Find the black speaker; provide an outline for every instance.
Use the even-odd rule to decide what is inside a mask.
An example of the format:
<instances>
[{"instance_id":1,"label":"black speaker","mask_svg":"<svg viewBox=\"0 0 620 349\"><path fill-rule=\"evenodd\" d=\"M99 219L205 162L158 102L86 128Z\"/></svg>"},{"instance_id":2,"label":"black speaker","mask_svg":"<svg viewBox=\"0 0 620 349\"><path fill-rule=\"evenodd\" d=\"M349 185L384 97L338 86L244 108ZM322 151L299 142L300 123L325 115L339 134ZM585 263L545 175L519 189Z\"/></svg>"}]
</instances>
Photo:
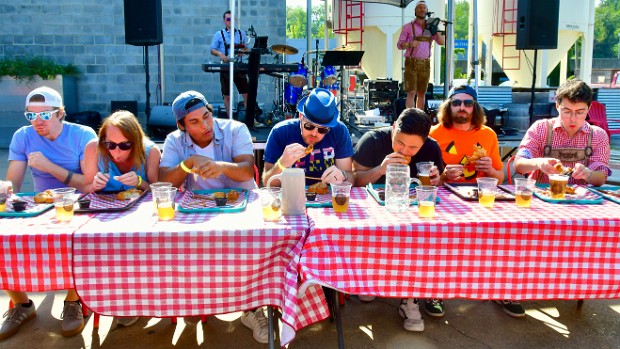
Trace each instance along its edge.
<instances>
[{"instance_id":1,"label":"black speaker","mask_svg":"<svg viewBox=\"0 0 620 349\"><path fill-rule=\"evenodd\" d=\"M162 25L162 11L161 0L124 0L125 37L126 44L141 46L148 46L161 44L163 42Z\"/></svg>"},{"instance_id":2,"label":"black speaker","mask_svg":"<svg viewBox=\"0 0 620 349\"><path fill-rule=\"evenodd\" d=\"M111 111L112 113L118 110L125 110L130 112L134 114L134 116L138 117L138 112L137 101L133 100L135 101L111 101Z\"/></svg>"},{"instance_id":3,"label":"black speaker","mask_svg":"<svg viewBox=\"0 0 620 349\"><path fill-rule=\"evenodd\" d=\"M517 30L516 49L521 50L546 49L556 49L558 40L559 4L559 0L519 0L517 11Z\"/></svg>"}]
</instances>

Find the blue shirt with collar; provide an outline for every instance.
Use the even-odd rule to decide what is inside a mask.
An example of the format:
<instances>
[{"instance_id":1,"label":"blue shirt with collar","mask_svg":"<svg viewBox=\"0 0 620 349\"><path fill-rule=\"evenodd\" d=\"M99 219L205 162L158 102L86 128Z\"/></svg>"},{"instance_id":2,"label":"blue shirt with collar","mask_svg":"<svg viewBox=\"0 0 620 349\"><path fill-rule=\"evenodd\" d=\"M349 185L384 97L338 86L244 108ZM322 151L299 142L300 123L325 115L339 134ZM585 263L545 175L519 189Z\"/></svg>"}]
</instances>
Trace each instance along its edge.
<instances>
[{"instance_id":1,"label":"blue shirt with collar","mask_svg":"<svg viewBox=\"0 0 620 349\"><path fill-rule=\"evenodd\" d=\"M225 28L214 33L212 43L210 48L216 50L225 54L227 53L226 46L231 44L231 35L229 31ZM235 37L234 35L235 44L244 44L247 46L249 42L247 36L244 31L235 28Z\"/></svg>"},{"instance_id":2,"label":"blue shirt with collar","mask_svg":"<svg viewBox=\"0 0 620 349\"><path fill-rule=\"evenodd\" d=\"M214 137L212 141L214 146L214 161L220 161L233 162L233 158L242 155L253 155L253 147L251 135L246 125L235 120L213 118L213 125ZM167 136L164 145L162 156L160 163L160 167L173 167L179 165L180 162L195 154L197 145L193 141L188 133L180 130L176 130ZM214 181L190 174L186 176L185 185L186 190L215 189L221 189L223 188L214 186L214 183L225 183L224 188L237 188L252 189L257 188L256 182L252 179L247 181L240 182L232 180L224 175L220 176L219 181Z\"/></svg>"}]
</instances>

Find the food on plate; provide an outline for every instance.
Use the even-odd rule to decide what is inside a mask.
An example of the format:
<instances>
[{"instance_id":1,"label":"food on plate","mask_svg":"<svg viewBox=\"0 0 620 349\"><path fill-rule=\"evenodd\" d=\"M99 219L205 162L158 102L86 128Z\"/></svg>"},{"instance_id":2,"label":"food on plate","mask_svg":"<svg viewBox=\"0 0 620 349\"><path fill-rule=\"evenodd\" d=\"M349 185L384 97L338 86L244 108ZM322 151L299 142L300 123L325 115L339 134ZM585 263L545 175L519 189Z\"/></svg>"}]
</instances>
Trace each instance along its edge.
<instances>
[{"instance_id":1,"label":"food on plate","mask_svg":"<svg viewBox=\"0 0 620 349\"><path fill-rule=\"evenodd\" d=\"M47 191L37 193L34 197L34 202L37 203L53 203L53 198L52 191L50 190L45 190Z\"/></svg>"},{"instance_id":2,"label":"food on plate","mask_svg":"<svg viewBox=\"0 0 620 349\"><path fill-rule=\"evenodd\" d=\"M474 145L473 148L473 153L471 156L467 157L468 163L469 164L475 164L477 160L483 157L487 157L487 151L483 147L478 145Z\"/></svg>"},{"instance_id":3,"label":"food on plate","mask_svg":"<svg viewBox=\"0 0 620 349\"><path fill-rule=\"evenodd\" d=\"M568 194L576 194L576 188L568 185L566 187L565 193Z\"/></svg>"},{"instance_id":4,"label":"food on plate","mask_svg":"<svg viewBox=\"0 0 620 349\"><path fill-rule=\"evenodd\" d=\"M118 200L128 200L139 197L142 193L143 191L139 189L133 188L117 193L116 198Z\"/></svg>"},{"instance_id":5,"label":"food on plate","mask_svg":"<svg viewBox=\"0 0 620 349\"><path fill-rule=\"evenodd\" d=\"M307 148L306 146L305 153L306 155L310 154L313 150L313 146L311 143L310 146L309 144Z\"/></svg>"},{"instance_id":6,"label":"food on plate","mask_svg":"<svg viewBox=\"0 0 620 349\"><path fill-rule=\"evenodd\" d=\"M320 195L323 194L327 194L329 193L329 189L328 185L322 182L318 182L314 184L309 186L308 191L309 192L315 192L315 193Z\"/></svg>"},{"instance_id":7,"label":"food on plate","mask_svg":"<svg viewBox=\"0 0 620 349\"><path fill-rule=\"evenodd\" d=\"M22 200L15 199L12 203L13 210L16 212L20 212L25 210L27 206L27 202Z\"/></svg>"},{"instance_id":8,"label":"food on plate","mask_svg":"<svg viewBox=\"0 0 620 349\"><path fill-rule=\"evenodd\" d=\"M236 201L239 197L239 192L235 190L230 190L226 195L227 199L231 201Z\"/></svg>"}]
</instances>

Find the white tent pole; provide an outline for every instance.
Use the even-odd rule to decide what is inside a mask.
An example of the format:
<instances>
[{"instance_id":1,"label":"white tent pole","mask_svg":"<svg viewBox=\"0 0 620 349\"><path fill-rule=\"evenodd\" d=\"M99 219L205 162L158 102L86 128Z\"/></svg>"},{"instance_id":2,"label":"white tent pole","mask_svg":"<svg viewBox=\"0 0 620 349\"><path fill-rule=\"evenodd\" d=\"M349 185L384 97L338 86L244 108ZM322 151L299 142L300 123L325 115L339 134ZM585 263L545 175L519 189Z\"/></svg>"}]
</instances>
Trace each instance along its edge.
<instances>
[{"instance_id":1,"label":"white tent pole","mask_svg":"<svg viewBox=\"0 0 620 349\"><path fill-rule=\"evenodd\" d=\"M234 57L235 25L236 9L234 0L229 0L229 4L231 11L231 26L230 35L231 39L229 45L229 73L229 104L228 108L229 113L228 117L232 120L233 114L234 96L233 92L234 84Z\"/></svg>"}]
</instances>

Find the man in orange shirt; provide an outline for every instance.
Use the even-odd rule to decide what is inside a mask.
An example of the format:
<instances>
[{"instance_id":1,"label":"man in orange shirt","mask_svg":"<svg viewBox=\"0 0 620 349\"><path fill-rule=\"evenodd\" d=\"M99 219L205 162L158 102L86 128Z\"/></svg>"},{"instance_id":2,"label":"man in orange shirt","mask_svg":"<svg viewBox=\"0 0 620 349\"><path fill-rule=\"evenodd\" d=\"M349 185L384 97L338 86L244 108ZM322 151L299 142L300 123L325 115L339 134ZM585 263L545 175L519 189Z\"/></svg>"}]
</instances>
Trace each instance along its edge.
<instances>
[{"instance_id":1,"label":"man in orange shirt","mask_svg":"<svg viewBox=\"0 0 620 349\"><path fill-rule=\"evenodd\" d=\"M500 184L504 181L503 163L500 156L497 136L493 130L485 125L486 119L483 109L477 101L477 93L471 86L462 85L453 88L449 91L448 99L441 104L438 115L439 123L431 128L430 136L438 142L442 151L442 156L446 167L441 177L443 182L449 182L462 181L475 182L477 177L490 177L497 178ZM475 146L481 146L486 152L486 156L479 157L475 162L468 159L474 154Z\"/></svg>"}]
</instances>

